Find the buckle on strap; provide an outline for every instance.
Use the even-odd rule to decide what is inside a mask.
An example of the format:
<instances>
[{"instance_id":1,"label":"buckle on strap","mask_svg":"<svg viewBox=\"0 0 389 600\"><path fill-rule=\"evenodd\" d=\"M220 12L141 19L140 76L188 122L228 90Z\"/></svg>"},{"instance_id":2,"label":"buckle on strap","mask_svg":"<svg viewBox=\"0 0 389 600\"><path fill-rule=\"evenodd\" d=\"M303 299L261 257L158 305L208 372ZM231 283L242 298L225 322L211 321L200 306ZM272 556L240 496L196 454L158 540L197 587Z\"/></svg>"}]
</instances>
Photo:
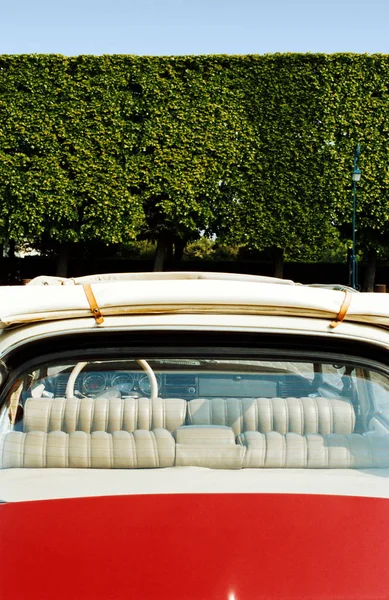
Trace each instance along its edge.
<instances>
[{"instance_id":1,"label":"buckle on strap","mask_svg":"<svg viewBox=\"0 0 389 600\"><path fill-rule=\"evenodd\" d=\"M92 313L96 321L96 323L100 325L104 322L104 318L99 308L95 297L90 284L83 284L83 288L89 304Z\"/></svg>"}]
</instances>

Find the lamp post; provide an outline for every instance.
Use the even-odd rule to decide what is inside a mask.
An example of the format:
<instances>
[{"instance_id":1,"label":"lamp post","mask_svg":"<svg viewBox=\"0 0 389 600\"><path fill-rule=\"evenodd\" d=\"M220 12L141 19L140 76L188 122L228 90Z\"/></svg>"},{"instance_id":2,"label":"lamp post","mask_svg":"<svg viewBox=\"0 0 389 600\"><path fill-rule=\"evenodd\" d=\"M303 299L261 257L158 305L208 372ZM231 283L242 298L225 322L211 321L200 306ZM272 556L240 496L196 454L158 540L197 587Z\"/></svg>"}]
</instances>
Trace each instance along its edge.
<instances>
[{"instance_id":1,"label":"lamp post","mask_svg":"<svg viewBox=\"0 0 389 600\"><path fill-rule=\"evenodd\" d=\"M358 269L356 253L356 192L357 182L359 182L361 177L361 172L358 167L358 161L360 154L360 145L358 144L355 151L354 156L354 166L352 174L353 190L353 206L352 229L352 244L351 267L351 284L352 288L357 289L358 285Z\"/></svg>"}]
</instances>

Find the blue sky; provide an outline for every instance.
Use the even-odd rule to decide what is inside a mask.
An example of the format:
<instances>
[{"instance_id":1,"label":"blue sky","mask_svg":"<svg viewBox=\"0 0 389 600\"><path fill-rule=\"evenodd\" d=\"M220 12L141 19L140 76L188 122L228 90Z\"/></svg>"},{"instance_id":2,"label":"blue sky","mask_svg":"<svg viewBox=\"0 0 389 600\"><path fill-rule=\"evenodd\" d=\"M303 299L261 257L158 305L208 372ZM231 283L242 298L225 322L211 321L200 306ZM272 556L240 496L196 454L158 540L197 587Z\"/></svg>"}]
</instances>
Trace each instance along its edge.
<instances>
[{"instance_id":1,"label":"blue sky","mask_svg":"<svg viewBox=\"0 0 389 600\"><path fill-rule=\"evenodd\" d=\"M278 52L348 52L389 53L389 0L367 0L334 0L323 1L313 0L65 0L0 0L0 54L41 53L55 53L67 55L92 54L180 55L187 54L260 54Z\"/></svg>"}]
</instances>

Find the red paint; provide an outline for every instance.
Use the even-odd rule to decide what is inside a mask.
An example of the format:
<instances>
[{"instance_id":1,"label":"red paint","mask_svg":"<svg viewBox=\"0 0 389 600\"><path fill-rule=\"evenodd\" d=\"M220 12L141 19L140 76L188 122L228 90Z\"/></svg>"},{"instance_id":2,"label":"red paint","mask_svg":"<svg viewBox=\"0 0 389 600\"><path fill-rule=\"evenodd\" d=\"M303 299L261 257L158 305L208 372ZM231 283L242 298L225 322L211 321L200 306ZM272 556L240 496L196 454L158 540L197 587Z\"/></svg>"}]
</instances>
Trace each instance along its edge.
<instances>
[{"instance_id":1,"label":"red paint","mask_svg":"<svg viewBox=\"0 0 389 600\"><path fill-rule=\"evenodd\" d=\"M259 494L123 496L15 503L0 505L0 600L135 600L160 599L227 600L233 591L235 600L255 599L304 600L389 599L389 500L353 497Z\"/></svg>"}]
</instances>

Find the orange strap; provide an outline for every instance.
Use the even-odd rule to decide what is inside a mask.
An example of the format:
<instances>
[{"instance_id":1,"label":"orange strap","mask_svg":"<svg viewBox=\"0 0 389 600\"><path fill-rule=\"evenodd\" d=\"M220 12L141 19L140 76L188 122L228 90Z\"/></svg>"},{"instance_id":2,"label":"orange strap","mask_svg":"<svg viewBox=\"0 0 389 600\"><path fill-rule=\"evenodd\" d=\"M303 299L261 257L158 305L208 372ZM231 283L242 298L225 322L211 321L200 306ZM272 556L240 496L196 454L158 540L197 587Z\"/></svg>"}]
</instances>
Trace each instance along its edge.
<instances>
[{"instance_id":1,"label":"orange strap","mask_svg":"<svg viewBox=\"0 0 389 600\"><path fill-rule=\"evenodd\" d=\"M86 296L90 306L92 313L95 318L97 324L101 324L104 322L104 318L97 304L97 302L93 292L90 284L84 284L83 287Z\"/></svg>"},{"instance_id":2,"label":"orange strap","mask_svg":"<svg viewBox=\"0 0 389 600\"><path fill-rule=\"evenodd\" d=\"M351 292L345 290L345 296L336 319L330 323L330 327L333 328L337 327L344 319L346 315L350 305L352 296Z\"/></svg>"}]
</instances>

